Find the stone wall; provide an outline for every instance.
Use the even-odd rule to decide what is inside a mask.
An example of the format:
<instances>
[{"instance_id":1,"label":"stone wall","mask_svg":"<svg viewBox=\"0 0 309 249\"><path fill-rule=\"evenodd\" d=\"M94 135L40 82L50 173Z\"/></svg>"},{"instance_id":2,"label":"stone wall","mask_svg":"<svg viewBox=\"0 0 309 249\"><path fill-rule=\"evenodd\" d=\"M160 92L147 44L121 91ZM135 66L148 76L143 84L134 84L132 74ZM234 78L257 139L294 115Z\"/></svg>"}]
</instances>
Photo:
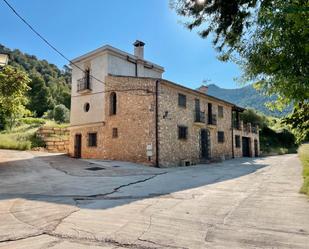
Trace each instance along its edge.
<instances>
[{"instance_id":1,"label":"stone wall","mask_svg":"<svg viewBox=\"0 0 309 249\"><path fill-rule=\"evenodd\" d=\"M105 97L101 99L105 109L106 117L105 122L83 126L72 126L70 129L71 133L70 138L70 155L74 156L74 142L75 134L82 134L82 158L98 158L114 160L120 160L138 162L149 164L155 164L155 97L154 93L155 87L155 79L145 78L107 76L105 79L106 85L106 90ZM116 115L109 115L110 111L110 94L116 91L117 101L117 111ZM88 147L88 132L97 132L97 147ZM147 157L147 146L152 148L152 156ZM112 137L113 128L117 128L118 133L118 137ZM132 89L149 89L148 93L140 90L132 91ZM103 99L106 99L104 104Z\"/></svg>"},{"instance_id":2,"label":"stone wall","mask_svg":"<svg viewBox=\"0 0 309 249\"><path fill-rule=\"evenodd\" d=\"M249 148L250 156L253 157L255 156L254 145L254 140L258 140L257 141L258 150L257 148L258 154L259 156L260 152L259 135L259 130L257 126L256 129L256 133L252 132L252 127L250 123L246 124L247 125L247 129L246 130L242 121L240 121L240 125L239 129L235 129L233 130L234 136L234 156L237 157L242 157L243 153L242 152L242 137L247 137L250 139ZM237 148L236 145L236 141L235 137L236 135L240 136L240 147Z\"/></svg>"},{"instance_id":3,"label":"stone wall","mask_svg":"<svg viewBox=\"0 0 309 249\"><path fill-rule=\"evenodd\" d=\"M199 163L201 160L201 147L200 139L201 129L207 129L210 134L210 159L214 160L232 157L231 113L233 107L223 102L191 90L171 84L165 81L161 81L159 97L159 122L160 160L160 164L164 166L177 165L181 165L186 159L194 163ZM202 123L195 123L194 121L195 99L200 99L200 111L205 113L207 118L208 113L208 103L212 103L212 113L217 115L218 106L223 106L224 113L222 118L217 117L217 125L207 125L206 122ZM178 126L182 125L187 126L188 128L188 138L185 140L178 139ZM178 107L178 94L180 93L186 96L186 107ZM224 133L224 143L218 143L217 132L222 130Z\"/></svg>"},{"instance_id":4,"label":"stone wall","mask_svg":"<svg viewBox=\"0 0 309 249\"><path fill-rule=\"evenodd\" d=\"M69 129L67 128L46 127L44 125L44 127L40 127L37 132L37 136L39 136L43 140L46 145L46 149L50 152L58 152L67 153L69 149Z\"/></svg>"},{"instance_id":5,"label":"stone wall","mask_svg":"<svg viewBox=\"0 0 309 249\"><path fill-rule=\"evenodd\" d=\"M150 78L119 76L106 76L106 91L101 101L107 118L102 122L92 123L70 127L70 141L69 154L74 157L74 140L76 134L80 134L82 138L81 153L82 158L95 158L138 162L155 166L156 160L156 145L155 133L156 129L155 116L155 91L156 79ZM165 167L182 165L185 161L189 161L193 164L206 161L201 156L201 129L209 131L210 148L208 160L224 160L233 157L233 150L232 131L237 135L238 131L232 130L232 109L233 105L206 95L160 79L158 99L158 109L159 165ZM212 114L216 115L217 124L211 126L205 122L195 122L194 118L195 104L195 99L200 99L200 110L208 116L208 103L212 103ZM113 91L117 95L117 115L110 115L110 96ZM184 140L178 139L178 128L181 124L188 127L188 138ZM88 146L88 133L97 133L97 146ZM186 108L178 106L178 93L186 95ZM250 136L253 146L254 138L258 138L258 134L247 133L244 129L239 135ZM218 142L218 131L224 132L224 142ZM234 146L235 156L242 156L242 150ZM223 107L223 117L218 117L218 106ZM114 127L119 132L117 137L112 136Z\"/></svg>"}]
</instances>

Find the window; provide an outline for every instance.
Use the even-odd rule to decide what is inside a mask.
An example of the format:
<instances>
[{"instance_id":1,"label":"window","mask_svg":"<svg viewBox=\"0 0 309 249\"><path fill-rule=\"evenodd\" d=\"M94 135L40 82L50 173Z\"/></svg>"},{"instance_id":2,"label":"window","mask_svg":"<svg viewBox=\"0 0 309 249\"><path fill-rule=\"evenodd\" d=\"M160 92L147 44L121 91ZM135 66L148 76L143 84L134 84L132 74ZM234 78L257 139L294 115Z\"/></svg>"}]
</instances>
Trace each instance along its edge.
<instances>
[{"instance_id":1,"label":"window","mask_svg":"<svg viewBox=\"0 0 309 249\"><path fill-rule=\"evenodd\" d=\"M223 106L218 106L218 116L219 118L223 118Z\"/></svg>"},{"instance_id":2,"label":"window","mask_svg":"<svg viewBox=\"0 0 309 249\"><path fill-rule=\"evenodd\" d=\"M87 112L88 112L90 108L90 104L88 102L84 104L84 111Z\"/></svg>"},{"instance_id":3,"label":"window","mask_svg":"<svg viewBox=\"0 0 309 249\"><path fill-rule=\"evenodd\" d=\"M186 95L180 94L178 94L178 106L182 107L186 107Z\"/></svg>"},{"instance_id":4,"label":"window","mask_svg":"<svg viewBox=\"0 0 309 249\"><path fill-rule=\"evenodd\" d=\"M85 83L86 83L85 87L86 89L90 89L90 69L89 68L85 70Z\"/></svg>"},{"instance_id":5,"label":"window","mask_svg":"<svg viewBox=\"0 0 309 249\"><path fill-rule=\"evenodd\" d=\"M88 146L91 147L96 147L97 145L97 133L88 133Z\"/></svg>"},{"instance_id":6,"label":"window","mask_svg":"<svg viewBox=\"0 0 309 249\"><path fill-rule=\"evenodd\" d=\"M112 138L117 138L118 136L118 128L113 128L112 131Z\"/></svg>"},{"instance_id":7,"label":"window","mask_svg":"<svg viewBox=\"0 0 309 249\"><path fill-rule=\"evenodd\" d=\"M224 132L222 131L218 131L218 143L224 143Z\"/></svg>"},{"instance_id":8,"label":"window","mask_svg":"<svg viewBox=\"0 0 309 249\"><path fill-rule=\"evenodd\" d=\"M110 115L115 115L117 111L117 97L115 92L112 92L110 95Z\"/></svg>"},{"instance_id":9,"label":"window","mask_svg":"<svg viewBox=\"0 0 309 249\"><path fill-rule=\"evenodd\" d=\"M239 135L235 135L235 142L236 148L240 148L240 136Z\"/></svg>"},{"instance_id":10,"label":"window","mask_svg":"<svg viewBox=\"0 0 309 249\"><path fill-rule=\"evenodd\" d=\"M178 139L187 139L188 132L188 128L185 126L178 126Z\"/></svg>"}]
</instances>

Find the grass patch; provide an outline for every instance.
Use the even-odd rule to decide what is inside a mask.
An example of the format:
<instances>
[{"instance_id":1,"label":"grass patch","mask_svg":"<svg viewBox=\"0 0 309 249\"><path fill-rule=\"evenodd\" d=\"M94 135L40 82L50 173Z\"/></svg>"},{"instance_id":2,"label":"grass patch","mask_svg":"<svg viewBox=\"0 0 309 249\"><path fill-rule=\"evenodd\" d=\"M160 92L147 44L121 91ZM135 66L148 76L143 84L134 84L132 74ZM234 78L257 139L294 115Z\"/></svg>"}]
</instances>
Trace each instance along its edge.
<instances>
[{"instance_id":1,"label":"grass patch","mask_svg":"<svg viewBox=\"0 0 309 249\"><path fill-rule=\"evenodd\" d=\"M0 149L5 149L26 150L30 150L31 148L38 147L44 147L45 145L43 141L38 137L36 135L36 130L39 128L34 128L30 125L29 124L27 129L24 124L23 127L18 129L13 130L10 132L2 132L0 135Z\"/></svg>"},{"instance_id":2,"label":"grass patch","mask_svg":"<svg viewBox=\"0 0 309 249\"><path fill-rule=\"evenodd\" d=\"M9 134L0 134L0 149L6 149L25 150L29 150L31 147L31 142L27 140L23 139L18 139L17 136L13 136Z\"/></svg>"},{"instance_id":3,"label":"grass patch","mask_svg":"<svg viewBox=\"0 0 309 249\"><path fill-rule=\"evenodd\" d=\"M6 149L25 150L29 150L36 147L45 147L44 141L40 138L36 136L36 131L42 126L47 126L51 127L64 128L69 126L69 124L58 124L53 121L40 118L22 118L17 121L15 126L10 130L5 130L0 132L0 149ZM62 136L65 137L65 135Z\"/></svg>"},{"instance_id":4,"label":"grass patch","mask_svg":"<svg viewBox=\"0 0 309 249\"><path fill-rule=\"evenodd\" d=\"M301 189L300 192L308 195L309 197L309 144L305 144L301 145L298 151L298 154L303 166L303 175L304 181Z\"/></svg>"}]
</instances>

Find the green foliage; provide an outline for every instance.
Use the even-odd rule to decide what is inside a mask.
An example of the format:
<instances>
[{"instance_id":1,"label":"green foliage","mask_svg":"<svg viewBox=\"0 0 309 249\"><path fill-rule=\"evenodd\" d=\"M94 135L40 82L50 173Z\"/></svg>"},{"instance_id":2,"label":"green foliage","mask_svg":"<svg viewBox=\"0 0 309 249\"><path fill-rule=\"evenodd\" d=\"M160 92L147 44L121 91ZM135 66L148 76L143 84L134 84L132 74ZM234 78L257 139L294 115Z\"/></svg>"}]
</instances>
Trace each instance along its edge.
<instances>
[{"instance_id":1,"label":"green foliage","mask_svg":"<svg viewBox=\"0 0 309 249\"><path fill-rule=\"evenodd\" d=\"M261 150L268 153L274 150L274 148L276 149L283 148L287 149L287 150L296 148L295 139L294 135L289 131L285 129L276 131L266 126L266 127L262 128L260 132L260 142Z\"/></svg>"},{"instance_id":2,"label":"green foliage","mask_svg":"<svg viewBox=\"0 0 309 249\"><path fill-rule=\"evenodd\" d=\"M303 166L303 175L304 181L301 189L300 192L308 195L309 197L309 144L304 144L299 148L298 153L298 154Z\"/></svg>"},{"instance_id":3,"label":"green foliage","mask_svg":"<svg viewBox=\"0 0 309 249\"><path fill-rule=\"evenodd\" d=\"M22 118L18 120L18 123L19 125L24 124L31 125L40 126L45 124L46 122L46 120L42 118L26 117L27 118Z\"/></svg>"},{"instance_id":4,"label":"green foliage","mask_svg":"<svg viewBox=\"0 0 309 249\"><path fill-rule=\"evenodd\" d=\"M276 94L278 97L277 104L284 105L292 101L297 102L302 102L309 98L309 69L308 65L309 57L309 32L308 28L309 24L309 12L304 9L309 7L309 1L292 0L278 1L272 1L272 4L265 4L261 6L258 15L257 27L251 40L241 51L241 56L245 59L242 64L247 80L255 80L259 83L256 84L257 88L267 92L269 95Z\"/></svg>"},{"instance_id":5,"label":"green foliage","mask_svg":"<svg viewBox=\"0 0 309 249\"><path fill-rule=\"evenodd\" d=\"M36 134L37 129L44 124L45 124L46 120L42 119L32 118L19 118L15 124L15 127L10 130L2 131L0 134L0 149L5 149L28 150L35 147L44 147L45 145L41 138L37 137Z\"/></svg>"},{"instance_id":6,"label":"green foliage","mask_svg":"<svg viewBox=\"0 0 309 249\"><path fill-rule=\"evenodd\" d=\"M255 110L251 109L248 109L241 113L241 121L242 119L244 123L250 123L254 125L258 125L261 128L267 127L268 121L266 117L267 116L261 115L263 114L258 114Z\"/></svg>"},{"instance_id":7,"label":"green foliage","mask_svg":"<svg viewBox=\"0 0 309 249\"><path fill-rule=\"evenodd\" d=\"M25 106L28 101L26 94L29 89L28 84L30 80L26 73L16 68L9 66L5 66L0 72L0 101L1 119L4 119L9 125L11 129L17 117L22 116L27 113Z\"/></svg>"},{"instance_id":8,"label":"green foliage","mask_svg":"<svg viewBox=\"0 0 309 249\"><path fill-rule=\"evenodd\" d=\"M54 80L50 82L49 87L50 92L55 105L57 104L61 104L65 105L68 109L70 109L71 99L71 90L68 84L66 84L61 80Z\"/></svg>"},{"instance_id":9,"label":"green foliage","mask_svg":"<svg viewBox=\"0 0 309 249\"><path fill-rule=\"evenodd\" d=\"M69 109L64 106L64 105L61 104L56 106L55 107L53 111L53 117L56 122L61 123L65 123L69 122Z\"/></svg>"},{"instance_id":10,"label":"green foliage","mask_svg":"<svg viewBox=\"0 0 309 249\"><path fill-rule=\"evenodd\" d=\"M27 108L40 118L48 109L53 109L55 105L63 104L68 108L70 108L70 92L71 74L71 70L68 66L64 66L63 70L59 70L56 65L48 63L46 60L38 60L35 56L26 54L16 49L15 50L11 50L0 44L0 53L4 52L9 54L9 64L29 74L32 81L30 84L31 89L28 94L29 100ZM0 122L1 120L1 112L0 114Z\"/></svg>"},{"instance_id":11,"label":"green foliage","mask_svg":"<svg viewBox=\"0 0 309 249\"><path fill-rule=\"evenodd\" d=\"M309 141L309 103L303 103L305 104L300 104L294 108L294 110L292 114L283 119L283 123L289 126L292 130L296 137L296 139L297 143L306 142L304 141Z\"/></svg>"},{"instance_id":12,"label":"green foliage","mask_svg":"<svg viewBox=\"0 0 309 249\"><path fill-rule=\"evenodd\" d=\"M249 109L244 111L241 115L241 119L242 119L244 123L250 123L259 126L260 130L259 134L260 138L260 143L261 151L265 154L273 153L280 154L290 153L295 152L296 145L295 138L294 134L283 125L280 119L277 119L272 117L268 117L251 109Z\"/></svg>"},{"instance_id":13,"label":"green foliage","mask_svg":"<svg viewBox=\"0 0 309 249\"><path fill-rule=\"evenodd\" d=\"M33 74L32 76L31 74L31 81L29 85L31 89L28 92L29 100L30 100L27 106L28 109L34 113L39 117L41 117L46 110L54 108L53 107L52 100L49 88L46 86L41 76L37 74Z\"/></svg>"},{"instance_id":14,"label":"green foliage","mask_svg":"<svg viewBox=\"0 0 309 249\"><path fill-rule=\"evenodd\" d=\"M27 140L22 139L18 139L14 136L0 134L0 149L6 149L23 150L30 150L31 148L31 142Z\"/></svg>"},{"instance_id":15,"label":"green foliage","mask_svg":"<svg viewBox=\"0 0 309 249\"><path fill-rule=\"evenodd\" d=\"M209 34L213 34L213 42L216 48L219 52L219 58L224 61L229 60L233 60L240 64L244 72L243 80L246 82L256 82L255 86L258 90L271 96L276 96L275 105L279 109L291 103L301 103L309 99L309 69L308 65L309 57L309 10L309 2L306 0L276 0L272 1L266 0L247 0L213 1L215 0L203 1L171 0L173 9L174 7L178 14L189 19L187 26L189 29L200 28L200 33L203 38L207 37Z\"/></svg>"},{"instance_id":16,"label":"green foliage","mask_svg":"<svg viewBox=\"0 0 309 249\"><path fill-rule=\"evenodd\" d=\"M213 43L220 52L224 46L228 46L232 48L238 45L246 30L252 23L252 17L254 9L259 1L257 0L246 0L238 1L240 0L218 1L200 1L196 0L192 1L182 0L170 0L171 6L180 15L188 18L188 22L186 23L186 27L191 30L195 28L199 28L199 33L203 38L207 38L213 32Z\"/></svg>"}]
</instances>

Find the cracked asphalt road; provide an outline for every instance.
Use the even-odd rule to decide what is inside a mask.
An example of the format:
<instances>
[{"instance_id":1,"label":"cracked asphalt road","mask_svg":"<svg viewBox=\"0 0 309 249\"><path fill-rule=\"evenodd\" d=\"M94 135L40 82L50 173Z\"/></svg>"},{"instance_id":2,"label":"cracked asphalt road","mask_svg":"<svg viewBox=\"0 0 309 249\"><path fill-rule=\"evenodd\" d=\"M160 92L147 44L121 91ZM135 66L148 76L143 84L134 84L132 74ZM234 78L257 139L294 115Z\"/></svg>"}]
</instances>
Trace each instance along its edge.
<instances>
[{"instance_id":1,"label":"cracked asphalt road","mask_svg":"<svg viewBox=\"0 0 309 249\"><path fill-rule=\"evenodd\" d=\"M0 150L0 248L28 249L45 248L59 249L102 248L241 248L309 248L309 200L298 192L301 184L301 165L296 155L287 155L256 159L236 159L216 164L166 169L151 168L131 163L97 160L75 160L62 155L34 152L24 152ZM88 167L100 167L99 171L89 171Z\"/></svg>"}]
</instances>

